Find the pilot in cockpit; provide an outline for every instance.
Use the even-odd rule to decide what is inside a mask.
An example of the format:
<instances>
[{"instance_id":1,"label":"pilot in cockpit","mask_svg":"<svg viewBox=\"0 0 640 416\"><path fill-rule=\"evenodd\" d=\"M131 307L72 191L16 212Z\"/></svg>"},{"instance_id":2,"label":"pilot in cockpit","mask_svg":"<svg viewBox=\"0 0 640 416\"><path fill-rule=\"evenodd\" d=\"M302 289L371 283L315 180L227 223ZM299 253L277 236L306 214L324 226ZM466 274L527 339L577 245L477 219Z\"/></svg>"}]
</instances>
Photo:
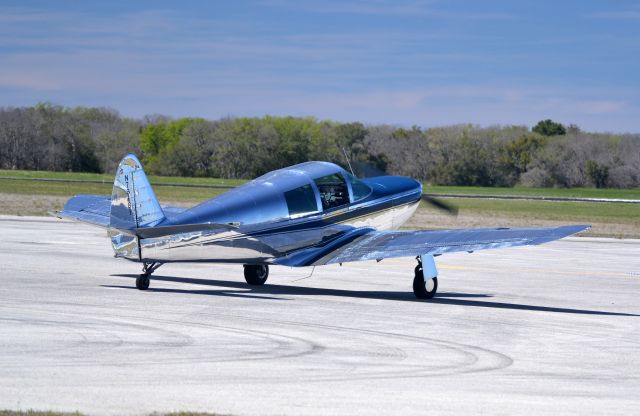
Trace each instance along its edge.
<instances>
[{"instance_id":1,"label":"pilot in cockpit","mask_svg":"<svg viewBox=\"0 0 640 416\"><path fill-rule=\"evenodd\" d=\"M328 209L342 205L343 205L344 201L344 192L336 186L324 186L320 193L323 209Z\"/></svg>"}]
</instances>

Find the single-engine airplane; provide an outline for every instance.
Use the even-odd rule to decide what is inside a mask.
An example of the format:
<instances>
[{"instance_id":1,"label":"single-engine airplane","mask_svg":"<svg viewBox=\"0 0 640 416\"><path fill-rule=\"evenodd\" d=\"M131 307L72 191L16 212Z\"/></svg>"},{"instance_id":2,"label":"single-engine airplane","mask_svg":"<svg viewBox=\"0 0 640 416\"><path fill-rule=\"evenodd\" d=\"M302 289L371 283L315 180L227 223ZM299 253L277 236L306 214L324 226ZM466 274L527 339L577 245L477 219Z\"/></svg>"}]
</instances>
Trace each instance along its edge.
<instances>
[{"instance_id":1,"label":"single-engine airplane","mask_svg":"<svg viewBox=\"0 0 640 416\"><path fill-rule=\"evenodd\" d=\"M270 264L299 267L399 257L416 256L417 264L414 271L413 290L417 298L426 299L435 296L438 285L435 257L445 253L541 244L587 230L589 225L571 225L552 228L497 228L405 231L397 229L410 218L422 199L450 213L456 209L438 200L422 194L422 183L408 177L386 176L358 179L337 165L326 162L308 162L273 171L188 209L160 205L137 157L131 154L124 156L118 167L111 196L79 195L71 198L56 216L76 220L106 228L116 257L143 263L143 272L136 280L137 289L149 289L151 275L161 264L175 262L214 262L243 264L245 281L251 285L263 285L268 277Z\"/></svg>"}]
</instances>

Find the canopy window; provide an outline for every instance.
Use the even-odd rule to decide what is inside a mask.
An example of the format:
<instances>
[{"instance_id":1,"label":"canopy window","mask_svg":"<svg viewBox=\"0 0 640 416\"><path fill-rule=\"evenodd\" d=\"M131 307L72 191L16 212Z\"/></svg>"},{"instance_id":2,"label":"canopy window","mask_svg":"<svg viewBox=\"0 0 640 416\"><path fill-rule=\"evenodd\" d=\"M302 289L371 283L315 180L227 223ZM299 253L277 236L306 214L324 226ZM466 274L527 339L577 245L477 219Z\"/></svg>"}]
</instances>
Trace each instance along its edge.
<instances>
[{"instance_id":1,"label":"canopy window","mask_svg":"<svg viewBox=\"0 0 640 416\"><path fill-rule=\"evenodd\" d=\"M295 189L283 193L288 207L289 215L292 217L300 216L318 211L316 199L314 191L310 184L308 184Z\"/></svg>"},{"instance_id":2,"label":"canopy window","mask_svg":"<svg viewBox=\"0 0 640 416\"><path fill-rule=\"evenodd\" d=\"M336 173L334 174L315 179L315 182L319 192L323 210L327 210L333 208L348 204L350 202L347 185L344 179L341 175Z\"/></svg>"}]
</instances>

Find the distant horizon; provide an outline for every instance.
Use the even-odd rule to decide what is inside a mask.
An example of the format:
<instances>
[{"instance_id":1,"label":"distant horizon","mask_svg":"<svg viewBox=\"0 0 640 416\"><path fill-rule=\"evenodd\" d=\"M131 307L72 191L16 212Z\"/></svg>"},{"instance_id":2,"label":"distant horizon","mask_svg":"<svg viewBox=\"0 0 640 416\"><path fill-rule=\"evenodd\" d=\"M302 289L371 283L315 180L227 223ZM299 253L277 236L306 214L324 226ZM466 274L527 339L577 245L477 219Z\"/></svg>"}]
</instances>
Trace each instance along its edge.
<instances>
[{"instance_id":1,"label":"distant horizon","mask_svg":"<svg viewBox=\"0 0 640 416\"><path fill-rule=\"evenodd\" d=\"M79 108L100 108L114 111L120 116L136 120L142 120L146 117L166 117L170 119L191 118L200 118L209 121L214 121L227 118L250 118L279 117L312 118L318 121L325 121L341 123L361 123L366 126L369 125L384 125L399 128L409 129L416 127L422 129L441 128L457 126L470 126L483 129L488 128L522 127L531 130L539 122L548 119L562 124L566 129L573 124L568 124L562 123L551 117L547 117L537 121L531 125L506 123L483 124L464 122L445 124L421 125L416 123L412 124L391 123L383 121L366 122L353 119L342 120L327 118L321 118L311 114L307 115L274 114L270 113L259 115L237 115L231 114L215 117L204 115L196 115L174 116L169 114L153 113L146 113L141 116L135 116L123 113L118 109L113 107L102 105L66 105L59 103L42 101L31 105L17 106L6 105L0 108L25 108L34 107L40 104L46 104L70 109ZM588 130L576 125L580 131L591 134L634 135L640 135L640 131L636 132L632 131L606 131Z\"/></svg>"},{"instance_id":2,"label":"distant horizon","mask_svg":"<svg viewBox=\"0 0 640 416\"><path fill-rule=\"evenodd\" d=\"M43 101L67 106L108 107L127 117L138 118L153 114L214 119L226 117L310 116L316 119L424 128L466 124L481 126L532 126L547 117L566 126L574 123L584 131L621 134L640 132L640 4L633 0L621 0L616 2L571 0L531 2L442 0L330 0L321 4L288 0L241 0L234 2L173 2L168 0L97 3L4 0L0 8L0 106L30 106Z\"/></svg>"}]
</instances>

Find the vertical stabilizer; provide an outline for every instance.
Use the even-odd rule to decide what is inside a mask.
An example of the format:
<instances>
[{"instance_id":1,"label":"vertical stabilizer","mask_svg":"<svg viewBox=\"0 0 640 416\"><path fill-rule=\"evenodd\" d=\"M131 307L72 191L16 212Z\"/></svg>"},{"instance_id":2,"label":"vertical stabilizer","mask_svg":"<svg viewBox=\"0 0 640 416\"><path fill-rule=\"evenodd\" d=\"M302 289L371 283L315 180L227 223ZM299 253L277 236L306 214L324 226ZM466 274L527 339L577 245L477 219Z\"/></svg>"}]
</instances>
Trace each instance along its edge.
<instances>
[{"instance_id":1,"label":"vertical stabilizer","mask_svg":"<svg viewBox=\"0 0 640 416\"><path fill-rule=\"evenodd\" d=\"M117 257L124 257L134 260L139 260L139 250L137 236L131 231L137 228L152 227L158 224L165 219L164 214L139 161L135 155L129 154L123 158L118 167L115 178L111 200L109 234Z\"/></svg>"}]
</instances>

